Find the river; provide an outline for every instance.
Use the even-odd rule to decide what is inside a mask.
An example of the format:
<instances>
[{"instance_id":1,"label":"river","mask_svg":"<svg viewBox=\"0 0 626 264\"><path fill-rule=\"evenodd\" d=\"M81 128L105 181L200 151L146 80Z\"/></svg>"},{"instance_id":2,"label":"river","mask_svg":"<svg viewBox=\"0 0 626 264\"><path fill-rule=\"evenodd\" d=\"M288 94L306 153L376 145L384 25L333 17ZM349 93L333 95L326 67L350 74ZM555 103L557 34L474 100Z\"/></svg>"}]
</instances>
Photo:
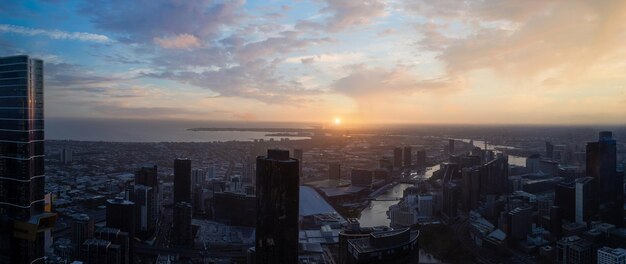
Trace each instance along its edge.
<instances>
[{"instance_id":1,"label":"river","mask_svg":"<svg viewBox=\"0 0 626 264\"><path fill-rule=\"evenodd\" d=\"M526 157L517 156L515 155L508 155L508 160L510 165L522 166L525 167L526 165ZM515 149L517 148L511 146L499 145L487 144L488 149L494 149L495 151L497 153L501 153L501 151L495 149ZM481 140L473 140L473 145L476 147L485 148L485 141ZM455 139L463 142L468 143L472 140L469 139Z\"/></svg>"},{"instance_id":2,"label":"river","mask_svg":"<svg viewBox=\"0 0 626 264\"><path fill-rule=\"evenodd\" d=\"M389 226L390 220L387 216L387 211L390 206L398 203L400 201L379 201L373 200L361 213L359 220L360 224L365 227L374 226ZM404 190L413 184L397 184L397 185L378 196L378 198L402 198ZM420 250L420 263L441 263L441 261L421 249ZM427 167L424 173L417 174L416 172L412 173L412 177L417 177L430 178L435 171L439 169L439 165Z\"/></svg>"}]
</instances>

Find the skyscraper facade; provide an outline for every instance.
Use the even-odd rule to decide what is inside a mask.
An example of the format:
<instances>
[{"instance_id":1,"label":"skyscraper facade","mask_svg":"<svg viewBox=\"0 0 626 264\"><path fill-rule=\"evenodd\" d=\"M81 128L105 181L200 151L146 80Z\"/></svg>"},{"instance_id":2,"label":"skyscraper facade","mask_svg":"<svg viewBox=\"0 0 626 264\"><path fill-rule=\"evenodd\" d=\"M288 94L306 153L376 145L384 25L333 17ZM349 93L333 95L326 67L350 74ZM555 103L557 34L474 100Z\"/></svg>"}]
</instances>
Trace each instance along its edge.
<instances>
[{"instance_id":1,"label":"skyscraper facade","mask_svg":"<svg viewBox=\"0 0 626 264\"><path fill-rule=\"evenodd\" d=\"M332 180L340 180L341 176L341 169L340 163L336 162L333 162L329 164L329 179Z\"/></svg>"},{"instance_id":2,"label":"skyscraper facade","mask_svg":"<svg viewBox=\"0 0 626 264\"><path fill-rule=\"evenodd\" d=\"M302 178L304 175L302 174L303 156L303 149L294 149L294 153L293 154L294 158L298 160L299 168L299 174Z\"/></svg>"},{"instance_id":3,"label":"skyscraper facade","mask_svg":"<svg viewBox=\"0 0 626 264\"><path fill-rule=\"evenodd\" d=\"M186 247L188 248L193 246L192 225L191 226L192 214L192 207L190 203L186 202L179 202L175 204L173 211L173 229L171 241L173 246L178 247Z\"/></svg>"},{"instance_id":4,"label":"skyscraper facade","mask_svg":"<svg viewBox=\"0 0 626 264\"><path fill-rule=\"evenodd\" d=\"M186 202L191 203L191 159L179 159L174 160L174 204L181 202Z\"/></svg>"},{"instance_id":5,"label":"skyscraper facade","mask_svg":"<svg viewBox=\"0 0 626 264\"><path fill-rule=\"evenodd\" d=\"M393 160L394 160L393 164L394 168L398 168L402 167L402 163L403 159L402 158L402 148L398 147L395 147L393 153Z\"/></svg>"},{"instance_id":6,"label":"skyscraper facade","mask_svg":"<svg viewBox=\"0 0 626 264\"><path fill-rule=\"evenodd\" d=\"M256 253L256 263L298 263L298 239L299 189L298 160L289 158L289 151L283 150L268 150L267 156L261 156L257 158L257 216L255 249Z\"/></svg>"},{"instance_id":7,"label":"skyscraper facade","mask_svg":"<svg viewBox=\"0 0 626 264\"><path fill-rule=\"evenodd\" d=\"M106 209L106 226L108 227L117 228L124 232L128 233L131 239L134 238L135 234L136 221L135 216L135 204L129 200L125 200L121 198L116 198L114 199L108 199Z\"/></svg>"},{"instance_id":8,"label":"skyscraper facade","mask_svg":"<svg viewBox=\"0 0 626 264\"><path fill-rule=\"evenodd\" d=\"M612 138L612 132L607 131L599 132L599 138L598 142L589 142L586 147L586 175L595 178L598 190L598 212L601 220L608 223L618 226L622 226L623 218L623 173L618 173L617 170L616 140Z\"/></svg>"},{"instance_id":9,"label":"skyscraper facade","mask_svg":"<svg viewBox=\"0 0 626 264\"><path fill-rule=\"evenodd\" d=\"M44 169L44 152L43 61L25 56L0 57L0 241L0 263L44 263L44 230L52 227L56 219L56 215L45 210L44 189L45 182Z\"/></svg>"},{"instance_id":10,"label":"skyscraper facade","mask_svg":"<svg viewBox=\"0 0 626 264\"><path fill-rule=\"evenodd\" d=\"M403 157L404 163L403 165L406 166L411 166L412 164L412 148L409 146L405 146L404 149Z\"/></svg>"}]
</instances>

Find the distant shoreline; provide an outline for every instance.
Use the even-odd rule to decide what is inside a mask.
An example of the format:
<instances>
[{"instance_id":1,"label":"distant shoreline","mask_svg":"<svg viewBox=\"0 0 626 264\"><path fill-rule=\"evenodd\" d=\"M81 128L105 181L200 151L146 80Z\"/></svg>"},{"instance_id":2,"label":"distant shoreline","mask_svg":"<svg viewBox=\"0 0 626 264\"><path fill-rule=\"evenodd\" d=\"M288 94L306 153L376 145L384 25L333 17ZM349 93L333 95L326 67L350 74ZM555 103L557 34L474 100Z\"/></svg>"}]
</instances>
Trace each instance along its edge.
<instances>
[{"instance_id":1,"label":"distant shoreline","mask_svg":"<svg viewBox=\"0 0 626 264\"><path fill-rule=\"evenodd\" d=\"M256 132L280 133L312 133L317 131L321 131L322 129L298 128L217 128L212 127L208 128L189 128L186 130L195 132L202 131L214 132L217 131L229 131Z\"/></svg>"}]
</instances>

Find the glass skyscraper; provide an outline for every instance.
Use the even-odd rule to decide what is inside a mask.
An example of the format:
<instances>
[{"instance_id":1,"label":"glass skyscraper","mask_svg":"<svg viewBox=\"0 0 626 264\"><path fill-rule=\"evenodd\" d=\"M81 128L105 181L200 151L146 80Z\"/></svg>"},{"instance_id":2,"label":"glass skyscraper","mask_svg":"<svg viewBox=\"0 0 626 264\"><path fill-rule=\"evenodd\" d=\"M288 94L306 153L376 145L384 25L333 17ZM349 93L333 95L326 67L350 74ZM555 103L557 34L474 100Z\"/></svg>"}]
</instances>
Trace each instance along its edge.
<instances>
[{"instance_id":1,"label":"glass skyscraper","mask_svg":"<svg viewBox=\"0 0 626 264\"><path fill-rule=\"evenodd\" d=\"M53 226L56 219L56 215L45 210L44 188L45 182L44 170L43 69L43 61L25 56L0 57L0 263L44 263L44 231Z\"/></svg>"},{"instance_id":2,"label":"glass skyscraper","mask_svg":"<svg viewBox=\"0 0 626 264\"><path fill-rule=\"evenodd\" d=\"M257 188L257 213L255 250L256 254L256 263L298 263L298 252L299 230L298 224L299 212L299 161L289 157L289 151L272 149L267 151L267 156L261 156L257 158L256 184Z\"/></svg>"}]
</instances>

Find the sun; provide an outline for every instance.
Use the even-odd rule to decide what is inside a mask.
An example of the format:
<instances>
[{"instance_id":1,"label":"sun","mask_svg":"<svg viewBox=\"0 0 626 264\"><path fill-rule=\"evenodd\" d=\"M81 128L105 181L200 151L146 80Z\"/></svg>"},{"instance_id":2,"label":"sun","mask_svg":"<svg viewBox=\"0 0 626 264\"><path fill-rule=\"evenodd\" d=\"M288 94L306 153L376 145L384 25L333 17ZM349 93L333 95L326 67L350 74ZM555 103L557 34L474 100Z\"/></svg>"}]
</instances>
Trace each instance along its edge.
<instances>
[{"instance_id":1,"label":"sun","mask_svg":"<svg viewBox=\"0 0 626 264\"><path fill-rule=\"evenodd\" d=\"M336 117L334 120L334 124L336 125L340 125L342 121L341 120L339 117Z\"/></svg>"}]
</instances>

